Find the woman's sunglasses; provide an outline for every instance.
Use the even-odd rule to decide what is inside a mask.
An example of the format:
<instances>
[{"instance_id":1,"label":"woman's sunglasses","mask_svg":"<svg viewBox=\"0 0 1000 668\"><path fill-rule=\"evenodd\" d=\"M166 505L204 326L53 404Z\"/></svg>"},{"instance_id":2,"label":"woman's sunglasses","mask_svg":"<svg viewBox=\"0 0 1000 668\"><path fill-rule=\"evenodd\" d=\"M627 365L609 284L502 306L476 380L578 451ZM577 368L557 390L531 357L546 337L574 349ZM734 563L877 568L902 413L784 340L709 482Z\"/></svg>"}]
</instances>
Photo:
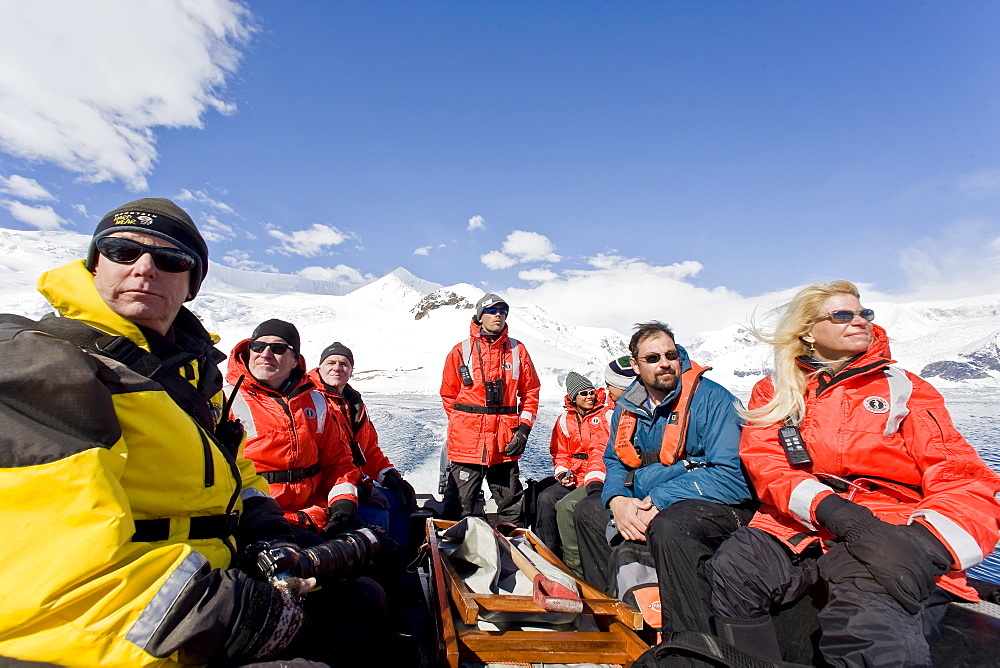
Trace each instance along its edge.
<instances>
[{"instance_id":1,"label":"woman's sunglasses","mask_svg":"<svg viewBox=\"0 0 1000 668\"><path fill-rule=\"evenodd\" d=\"M270 346L272 353L276 356L282 355L291 347L288 343L269 342L254 340L249 343L249 349L256 354L262 354Z\"/></svg>"},{"instance_id":2,"label":"woman's sunglasses","mask_svg":"<svg viewBox=\"0 0 1000 668\"><path fill-rule=\"evenodd\" d=\"M588 390L582 390L577 393L577 396L587 397L592 396L596 394L596 391L592 389Z\"/></svg>"},{"instance_id":3,"label":"woman's sunglasses","mask_svg":"<svg viewBox=\"0 0 1000 668\"><path fill-rule=\"evenodd\" d=\"M144 253L149 253L156 267L163 271L171 273L181 273L193 269L197 264L197 259L190 254L179 249L147 245L127 238L109 237L101 237L96 242L96 246L101 255L111 261L118 264L134 264Z\"/></svg>"},{"instance_id":4,"label":"woman's sunglasses","mask_svg":"<svg viewBox=\"0 0 1000 668\"><path fill-rule=\"evenodd\" d=\"M869 322L874 320L875 314L874 309L863 309L859 311L845 310L840 310L832 311L827 314L817 318L817 321L828 319L835 323L842 324L846 324L852 322L855 316L859 315Z\"/></svg>"}]
</instances>

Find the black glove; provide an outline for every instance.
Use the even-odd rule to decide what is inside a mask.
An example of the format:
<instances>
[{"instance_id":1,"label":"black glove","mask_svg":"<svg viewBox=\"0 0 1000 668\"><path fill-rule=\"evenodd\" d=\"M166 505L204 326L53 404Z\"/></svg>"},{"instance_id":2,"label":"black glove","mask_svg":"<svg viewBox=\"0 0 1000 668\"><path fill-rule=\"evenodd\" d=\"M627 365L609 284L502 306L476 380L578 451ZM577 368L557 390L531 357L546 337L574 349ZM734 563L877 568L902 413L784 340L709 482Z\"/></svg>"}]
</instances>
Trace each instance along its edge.
<instances>
[{"instance_id":1,"label":"black glove","mask_svg":"<svg viewBox=\"0 0 1000 668\"><path fill-rule=\"evenodd\" d=\"M510 457L518 457L524 452L529 434L531 429L529 425L522 423L516 429L512 438L505 448L506 455Z\"/></svg>"},{"instance_id":2,"label":"black glove","mask_svg":"<svg viewBox=\"0 0 1000 668\"><path fill-rule=\"evenodd\" d=\"M216 426L214 434L216 438L226 449L229 453L235 457L243 440L245 430L239 418L220 421Z\"/></svg>"},{"instance_id":3,"label":"black glove","mask_svg":"<svg viewBox=\"0 0 1000 668\"><path fill-rule=\"evenodd\" d=\"M586 492L587 496L591 496L595 494L601 494L604 487L604 483L600 481L592 481L586 485Z\"/></svg>"},{"instance_id":4,"label":"black glove","mask_svg":"<svg viewBox=\"0 0 1000 668\"><path fill-rule=\"evenodd\" d=\"M328 538L335 536L341 532L354 530L360 527L360 521L357 516L357 504L349 499L339 499L331 504L328 509L329 514L329 518L321 533Z\"/></svg>"},{"instance_id":5,"label":"black glove","mask_svg":"<svg viewBox=\"0 0 1000 668\"><path fill-rule=\"evenodd\" d=\"M383 486L391 490L399 497L402 504L402 512L409 517L418 508L415 490L402 476L396 469L392 468L387 471L383 474Z\"/></svg>"},{"instance_id":6,"label":"black glove","mask_svg":"<svg viewBox=\"0 0 1000 668\"><path fill-rule=\"evenodd\" d=\"M383 490L373 484L370 487L362 502L383 510L390 510L390 503Z\"/></svg>"},{"instance_id":7,"label":"black glove","mask_svg":"<svg viewBox=\"0 0 1000 668\"><path fill-rule=\"evenodd\" d=\"M910 614L918 614L935 586L935 577L950 571L952 559L949 551L927 528L917 522L907 525L894 525L878 519L866 508L832 494L817 505L816 516L835 535L843 539L850 554L865 566L873 578Z\"/></svg>"}]
</instances>

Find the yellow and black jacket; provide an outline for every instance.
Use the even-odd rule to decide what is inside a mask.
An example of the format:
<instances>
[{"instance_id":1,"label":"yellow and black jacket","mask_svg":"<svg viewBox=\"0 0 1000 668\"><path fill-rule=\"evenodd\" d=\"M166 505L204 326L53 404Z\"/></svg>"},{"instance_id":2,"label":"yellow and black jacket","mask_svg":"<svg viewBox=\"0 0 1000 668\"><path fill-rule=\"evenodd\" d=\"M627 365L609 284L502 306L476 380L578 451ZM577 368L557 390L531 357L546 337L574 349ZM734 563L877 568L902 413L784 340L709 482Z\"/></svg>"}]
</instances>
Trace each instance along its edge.
<instances>
[{"instance_id":1,"label":"yellow and black jacket","mask_svg":"<svg viewBox=\"0 0 1000 668\"><path fill-rule=\"evenodd\" d=\"M0 320L0 525L5 534L0 580L0 656L71 665L165 665L206 662L233 655L248 640L238 630L258 587L241 572L227 569L240 546L287 530L263 482L237 445L232 454L176 402L163 386L117 361L39 331L26 319L8 315ZM60 314L115 336L123 336L162 359L195 387L217 416L221 405L221 377L216 366L223 357L195 316L183 308L174 323L172 341L142 329L111 311L101 298L81 260L43 274L38 288Z\"/></svg>"}]
</instances>

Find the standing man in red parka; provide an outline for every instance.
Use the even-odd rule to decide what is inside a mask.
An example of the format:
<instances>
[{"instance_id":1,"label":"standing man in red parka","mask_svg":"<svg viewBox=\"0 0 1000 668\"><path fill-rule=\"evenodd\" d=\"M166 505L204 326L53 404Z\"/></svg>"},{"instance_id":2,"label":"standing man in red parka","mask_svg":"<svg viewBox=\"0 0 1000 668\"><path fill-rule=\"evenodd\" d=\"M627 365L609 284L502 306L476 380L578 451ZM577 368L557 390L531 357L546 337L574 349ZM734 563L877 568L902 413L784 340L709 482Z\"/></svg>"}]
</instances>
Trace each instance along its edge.
<instances>
[{"instance_id":1,"label":"standing man in red parka","mask_svg":"<svg viewBox=\"0 0 1000 668\"><path fill-rule=\"evenodd\" d=\"M500 520L523 526L523 490L519 477L518 459L523 452L538 409L540 383L525 345L508 336L506 321L510 306L500 297L491 293L479 299L470 328L470 338L455 345L446 359L440 393L448 418L447 451L449 461L447 486L444 495L444 514L446 518L457 519L473 513L484 477L497 504L497 515Z\"/></svg>"}]
</instances>

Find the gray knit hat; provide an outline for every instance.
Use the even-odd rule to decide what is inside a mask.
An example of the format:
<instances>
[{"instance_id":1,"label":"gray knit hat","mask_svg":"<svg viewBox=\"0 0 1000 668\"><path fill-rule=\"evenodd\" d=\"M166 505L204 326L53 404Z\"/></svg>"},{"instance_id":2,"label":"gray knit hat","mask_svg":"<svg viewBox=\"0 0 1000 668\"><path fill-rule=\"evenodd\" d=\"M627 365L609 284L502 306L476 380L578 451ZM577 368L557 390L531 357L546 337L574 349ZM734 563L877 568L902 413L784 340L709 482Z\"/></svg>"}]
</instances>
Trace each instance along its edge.
<instances>
[{"instance_id":1,"label":"gray knit hat","mask_svg":"<svg viewBox=\"0 0 1000 668\"><path fill-rule=\"evenodd\" d=\"M86 266L89 271L93 272L97 262L98 251L96 245L97 240L114 232L127 231L138 232L158 237L170 242L195 257L197 261L195 268L191 270L190 294L192 299L196 296L206 275L208 266L208 246L190 216L173 202L164 198L143 198L123 205L105 215L96 228L89 245Z\"/></svg>"},{"instance_id":2,"label":"gray knit hat","mask_svg":"<svg viewBox=\"0 0 1000 668\"><path fill-rule=\"evenodd\" d=\"M484 309L494 307L506 307L509 311L509 305L500 296L493 293L488 293L481 298L476 304L476 308L475 323L480 323Z\"/></svg>"},{"instance_id":3,"label":"gray knit hat","mask_svg":"<svg viewBox=\"0 0 1000 668\"><path fill-rule=\"evenodd\" d=\"M570 400L574 400L580 391L587 389L592 389L595 387L587 378L576 372L570 372L566 379L566 387Z\"/></svg>"},{"instance_id":4,"label":"gray knit hat","mask_svg":"<svg viewBox=\"0 0 1000 668\"><path fill-rule=\"evenodd\" d=\"M629 355L626 355L612 360L605 369L605 379L606 385L624 390L629 387L636 377L636 371L631 367Z\"/></svg>"}]
</instances>

